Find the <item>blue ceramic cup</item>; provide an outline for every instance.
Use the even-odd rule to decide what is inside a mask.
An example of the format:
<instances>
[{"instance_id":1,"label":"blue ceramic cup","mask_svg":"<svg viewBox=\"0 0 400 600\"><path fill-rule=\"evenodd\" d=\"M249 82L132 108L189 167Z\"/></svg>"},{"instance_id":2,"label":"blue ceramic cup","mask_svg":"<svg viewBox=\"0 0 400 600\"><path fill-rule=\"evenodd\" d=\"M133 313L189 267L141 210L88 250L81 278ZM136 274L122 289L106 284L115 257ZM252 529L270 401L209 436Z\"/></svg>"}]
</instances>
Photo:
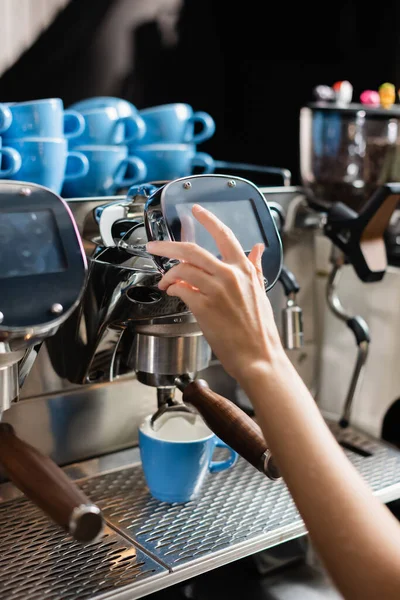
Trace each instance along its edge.
<instances>
[{"instance_id":1,"label":"blue ceramic cup","mask_svg":"<svg viewBox=\"0 0 400 600\"><path fill-rule=\"evenodd\" d=\"M0 104L0 134L3 134L10 126L12 122L12 114L10 109L8 105L6 104Z\"/></svg>"},{"instance_id":2,"label":"blue ceramic cup","mask_svg":"<svg viewBox=\"0 0 400 600\"><path fill-rule=\"evenodd\" d=\"M140 141L140 145L145 145L157 143L183 143L198 144L212 137L215 131L215 123L212 117L208 113L200 111L194 112L190 105L182 103L176 103L157 106L144 109L138 112L143 119L146 127L146 132L144 136Z\"/></svg>"},{"instance_id":3,"label":"blue ceramic cup","mask_svg":"<svg viewBox=\"0 0 400 600\"><path fill-rule=\"evenodd\" d=\"M71 181L84 175L89 171L89 164L87 159L83 154L76 152L69 152L67 148L67 141L63 138L23 138L7 140L7 145L17 151L21 159L20 167L5 178L21 181L25 181L40 184L60 194L63 182L67 179ZM4 166L8 167L9 157L5 156L3 160Z\"/></svg>"},{"instance_id":4,"label":"blue ceramic cup","mask_svg":"<svg viewBox=\"0 0 400 600\"><path fill-rule=\"evenodd\" d=\"M117 190L146 180L146 169L145 165L141 159L133 157L128 157L128 150L127 146L107 146L84 145L73 148L88 159L89 166L89 171L80 177L73 180L66 180L62 190L62 196L67 198L78 197L88 197L109 195L113 195ZM129 166L130 175L127 177L127 170Z\"/></svg>"},{"instance_id":5,"label":"blue ceramic cup","mask_svg":"<svg viewBox=\"0 0 400 600\"><path fill-rule=\"evenodd\" d=\"M129 116L138 112L136 107L130 102L124 99L116 97L100 96L96 96L83 99L72 104L69 108L82 112L83 111L102 108L112 107L116 108L119 116Z\"/></svg>"},{"instance_id":6,"label":"blue ceramic cup","mask_svg":"<svg viewBox=\"0 0 400 600\"><path fill-rule=\"evenodd\" d=\"M85 122L83 116L76 111L64 109L62 100L58 98L50 98L23 102L11 103L7 105L12 115L12 123L3 135L4 139L12 139L33 137L54 138L65 138L69 139L81 135L85 127Z\"/></svg>"},{"instance_id":7,"label":"blue ceramic cup","mask_svg":"<svg viewBox=\"0 0 400 600\"><path fill-rule=\"evenodd\" d=\"M0 168L0 178L6 178L14 174L20 169L22 160L21 161L21 156L18 151L12 148L2 147L2 139L0 136L0 154L1 158L0 161L0 165L3 166L5 162L7 165L4 169Z\"/></svg>"},{"instance_id":8,"label":"blue ceramic cup","mask_svg":"<svg viewBox=\"0 0 400 600\"><path fill-rule=\"evenodd\" d=\"M146 130L145 124L136 107L130 102L124 99L116 97L99 96L97 97L90 97L77 102L71 105L70 108L77 111L82 112L108 108L113 108L117 111L118 117L130 117L134 118L139 131L136 136L136 141L142 139Z\"/></svg>"},{"instance_id":9,"label":"blue ceramic cup","mask_svg":"<svg viewBox=\"0 0 400 600\"><path fill-rule=\"evenodd\" d=\"M127 144L139 140L143 135L143 121L139 115L135 114L120 117L116 107L103 107L105 108L88 109L81 112L85 122L85 129L81 135L71 140L69 146L74 147L81 145L88 145L95 144L102 145Z\"/></svg>"},{"instance_id":10,"label":"blue ceramic cup","mask_svg":"<svg viewBox=\"0 0 400 600\"><path fill-rule=\"evenodd\" d=\"M147 170L147 182L155 181L170 180L186 176L191 175L196 167L201 168L203 173L213 173L215 166L214 160L209 154L202 152L197 152L195 145L183 144L152 144L152 145L130 148L130 155L140 158L145 163Z\"/></svg>"},{"instance_id":11,"label":"blue ceramic cup","mask_svg":"<svg viewBox=\"0 0 400 600\"><path fill-rule=\"evenodd\" d=\"M206 425L200 416L196 417L194 423L187 420L176 413L168 418L166 413L163 418L167 417L155 432L150 426L150 417L146 418L139 429L139 446L144 476L151 495L158 500L170 503L183 503L195 499L199 494L208 474L225 470L234 466L238 457L237 453L218 438ZM216 447L225 448L229 451L229 457L221 461L212 461L214 451Z\"/></svg>"}]
</instances>

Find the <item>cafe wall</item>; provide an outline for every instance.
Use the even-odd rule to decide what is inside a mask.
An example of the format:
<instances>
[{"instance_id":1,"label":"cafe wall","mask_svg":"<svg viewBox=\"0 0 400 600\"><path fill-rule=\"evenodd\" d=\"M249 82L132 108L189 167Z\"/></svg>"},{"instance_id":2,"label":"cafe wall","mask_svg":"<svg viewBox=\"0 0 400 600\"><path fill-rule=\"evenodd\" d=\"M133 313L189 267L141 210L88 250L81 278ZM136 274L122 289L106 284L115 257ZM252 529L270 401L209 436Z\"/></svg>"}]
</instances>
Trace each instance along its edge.
<instances>
[{"instance_id":1,"label":"cafe wall","mask_svg":"<svg viewBox=\"0 0 400 600\"><path fill-rule=\"evenodd\" d=\"M400 88L400 5L394 0L385 1L384 10L367 10L360 0L341 0L323 7L318 2L296 3L266 3L254 0L233 4L218 0L70 0L46 31L0 79L0 99L22 100L37 97L60 96L66 104L91 95L120 95L130 100L139 108L167 102L186 101L198 110L208 111L217 123L216 134L201 147L218 159L235 160L284 167L292 169L294 181L298 181L298 113L301 106L312 98L312 87L320 83L331 85L338 80L348 79L353 83L355 100L365 88L376 89L382 82L390 81Z\"/></svg>"}]
</instances>

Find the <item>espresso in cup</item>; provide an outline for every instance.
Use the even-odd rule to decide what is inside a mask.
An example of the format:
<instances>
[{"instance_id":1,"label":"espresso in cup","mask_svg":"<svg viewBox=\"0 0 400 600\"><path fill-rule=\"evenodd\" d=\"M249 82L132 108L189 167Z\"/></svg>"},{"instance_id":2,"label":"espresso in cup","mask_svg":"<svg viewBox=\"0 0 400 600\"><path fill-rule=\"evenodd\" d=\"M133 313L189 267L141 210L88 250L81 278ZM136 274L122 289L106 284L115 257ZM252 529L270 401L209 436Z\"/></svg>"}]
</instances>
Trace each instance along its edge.
<instances>
[{"instance_id":1,"label":"espresso in cup","mask_svg":"<svg viewBox=\"0 0 400 600\"><path fill-rule=\"evenodd\" d=\"M169 503L183 503L193 500L198 497L208 474L222 471L233 467L237 461L238 456L236 452L216 436L207 426L200 416L181 413L171 413L167 412L157 420L155 430L150 426L151 415L147 417L139 428L139 446L144 476L151 495L158 500ZM226 449L229 457L219 461L213 461L213 455L216 447Z\"/></svg>"}]
</instances>

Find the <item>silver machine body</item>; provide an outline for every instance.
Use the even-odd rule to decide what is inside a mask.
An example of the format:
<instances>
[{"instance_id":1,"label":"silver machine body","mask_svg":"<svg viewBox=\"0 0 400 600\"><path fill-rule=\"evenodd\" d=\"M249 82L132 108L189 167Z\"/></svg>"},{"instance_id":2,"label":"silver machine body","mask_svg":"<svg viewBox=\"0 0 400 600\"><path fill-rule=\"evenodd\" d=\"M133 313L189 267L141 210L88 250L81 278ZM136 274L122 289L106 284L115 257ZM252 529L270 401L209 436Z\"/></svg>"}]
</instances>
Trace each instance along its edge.
<instances>
[{"instance_id":1,"label":"silver machine body","mask_svg":"<svg viewBox=\"0 0 400 600\"><path fill-rule=\"evenodd\" d=\"M213 243L205 229L201 228L196 232L191 211L193 203L201 203L223 214L226 221L232 220L232 227L238 237L243 240L245 252L249 252L256 242L264 240L263 269L266 291L272 288L280 276L282 268L282 248L279 233L267 202L256 186L247 180L220 175L198 175L175 180L159 187L148 185L131 188L125 200L107 202L94 210L93 215L98 230L86 240L95 245L93 252L88 256L89 268L85 290L81 303L69 320L46 344L51 362L57 374L76 384L97 384L113 382L133 372L140 383L156 388L158 408L162 410L177 403L186 411L186 405L175 396L177 383L193 381L198 373L208 368L213 354L189 308L178 298L170 296L158 288L159 279L176 261L150 255L145 246L146 240L177 240L183 231L198 236L204 245ZM184 227L179 215L186 211ZM219 253L216 247L210 251Z\"/></svg>"},{"instance_id":2,"label":"silver machine body","mask_svg":"<svg viewBox=\"0 0 400 600\"><path fill-rule=\"evenodd\" d=\"M213 390L246 408L249 400L212 354L193 316L178 299L159 297L157 286L161 271L144 249L147 237L144 215L148 194L144 191L133 199L125 196L69 199L89 265L89 276L78 310L69 315L69 326L60 329L40 347L35 360L19 373L25 377L19 398L4 414L4 420L12 424L19 436L53 458L102 510L107 524L104 538L83 548L72 543L45 521L35 507L21 498L9 482L1 484L0 521L0 541L2 546L0 595L25 600L28 580L30 600L38 600L48 595L58 600L75 596L87 600L135 600L251 554L264 574L300 558L317 562L307 541L306 530L283 481L271 481L243 459L231 471L213 475L198 502L181 505L160 504L149 496L142 474L138 444L138 428L144 417L153 414L174 388L177 373L195 373L207 380ZM287 185L260 188L279 230L283 251L283 264L299 279L299 290L288 281L267 291L289 357L319 404L321 400L321 358L333 344L326 339L323 327L328 309L325 296L331 275L331 301L340 309L334 298L338 281L331 273L331 242L323 233L326 215L310 207L304 188ZM379 498L385 503L400 497L400 452L352 426L342 430L338 423L351 377L351 372L337 401L337 414L327 423L356 468L361 470ZM120 252L114 245L122 241L132 252ZM357 352L352 344L349 365L354 364ZM125 219L134 224L125 237ZM358 417L357 404L352 416L353 424ZM343 267L344 278L352 267ZM119 222L112 230L106 224Z\"/></svg>"},{"instance_id":3,"label":"silver machine body","mask_svg":"<svg viewBox=\"0 0 400 600\"><path fill-rule=\"evenodd\" d=\"M69 319L68 325L43 344L21 391L21 399L31 401L17 404L8 411L7 418L29 441L49 453L60 465L137 444L137 427L143 416L153 412L157 406L156 389L172 387L176 374L187 373L205 375L215 391L233 400L241 393L236 384L224 371L212 353L192 315L179 299L164 296L160 302L157 284L162 274L148 256L124 256L125 261L118 265L110 263L118 252L111 244L107 249L100 242L100 234L107 240L106 220L99 221L99 215L107 216L104 207L109 205L119 212L111 218L123 219L129 214L129 219L138 223L129 240L139 247L147 241L143 220L146 197L136 193L135 202L122 196L96 199L71 199L68 203L76 220L88 261L90 275L80 310ZM288 352L313 393L317 391L317 342L315 321L316 303L314 271L308 267L315 262L314 239L318 226L318 218L309 214L303 189L287 186L263 189L279 228L278 213L285 215L286 223L281 233L286 264L305 284L297 295L304 314L298 317L297 304L286 298L280 285L276 285L268 292L283 338L285 334L285 318L295 322L288 329L292 337L296 335L298 318L304 321L305 339L294 343L292 348L302 344L300 351L288 348ZM55 406L63 427L53 431ZM295 231L301 232L301 243L296 237ZM126 328L125 317L129 318L131 326Z\"/></svg>"}]
</instances>

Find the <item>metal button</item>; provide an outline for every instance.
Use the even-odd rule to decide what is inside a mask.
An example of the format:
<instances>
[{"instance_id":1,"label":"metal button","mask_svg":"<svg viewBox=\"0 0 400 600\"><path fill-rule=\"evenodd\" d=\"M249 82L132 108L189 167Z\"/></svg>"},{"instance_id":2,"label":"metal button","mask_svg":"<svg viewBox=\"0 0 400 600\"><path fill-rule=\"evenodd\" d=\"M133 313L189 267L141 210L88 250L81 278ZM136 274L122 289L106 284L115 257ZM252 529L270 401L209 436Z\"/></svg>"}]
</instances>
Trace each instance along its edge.
<instances>
[{"instance_id":1,"label":"metal button","mask_svg":"<svg viewBox=\"0 0 400 600\"><path fill-rule=\"evenodd\" d=\"M62 313L64 309L63 310L63 306L59 303L54 303L51 307L50 309L51 313L58 315Z\"/></svg>"}]
</instances>

